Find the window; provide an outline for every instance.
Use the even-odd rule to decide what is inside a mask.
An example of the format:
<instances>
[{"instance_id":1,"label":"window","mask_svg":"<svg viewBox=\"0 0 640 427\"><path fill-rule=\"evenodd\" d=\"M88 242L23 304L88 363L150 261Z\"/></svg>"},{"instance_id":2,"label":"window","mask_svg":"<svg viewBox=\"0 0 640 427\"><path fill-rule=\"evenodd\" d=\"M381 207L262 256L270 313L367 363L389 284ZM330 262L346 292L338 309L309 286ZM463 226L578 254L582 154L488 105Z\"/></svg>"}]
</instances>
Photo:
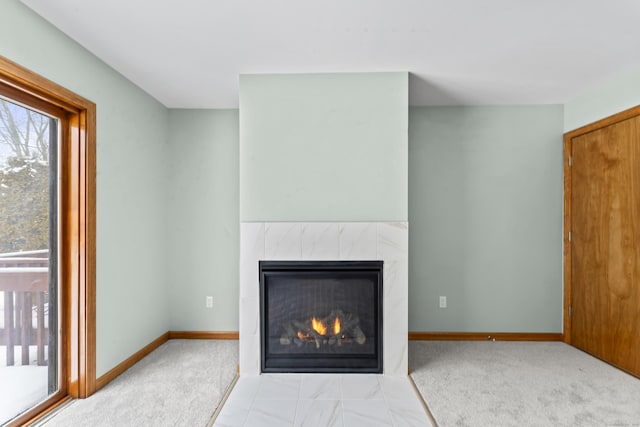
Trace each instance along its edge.
<instances>
[{"instance_id":1,"label":"window","mask_svg":"<svg viewBox=\"0 0 640 427\"><path fill-rule=\"evenodd\" d=\"M0 291L19 282L15 277L27 278L28 283L41 283L37 289L19 289L9 296L3 291L4 331L6 358L15 360L12 347L18 339L13 326L20 326L19 347L29 355L29 345L35 343L33 351L36 364L47 362L47 392L31 407L10 421L8 425L20 425L71 397L87 397L95 391L95 104L5 59L0 56L0 108L5 108L5 118L11 116L27 122L21 129L26 133L21 137L27 151L14 147L13 155L5 155L4 169L9 176L18 180L12 191L22 191L15 200L28 200L33 217L28 220L28 232L18 228L7 248L0 251ZM21 355L21 362L29 362L28 358ZM14 214L19 211L16 201ZM20 319L15 319L15 313L19 313ZM6 163L9 156L13 164ZM44 205L47 213L41 213Z\"/></svg>"}]
</instances>

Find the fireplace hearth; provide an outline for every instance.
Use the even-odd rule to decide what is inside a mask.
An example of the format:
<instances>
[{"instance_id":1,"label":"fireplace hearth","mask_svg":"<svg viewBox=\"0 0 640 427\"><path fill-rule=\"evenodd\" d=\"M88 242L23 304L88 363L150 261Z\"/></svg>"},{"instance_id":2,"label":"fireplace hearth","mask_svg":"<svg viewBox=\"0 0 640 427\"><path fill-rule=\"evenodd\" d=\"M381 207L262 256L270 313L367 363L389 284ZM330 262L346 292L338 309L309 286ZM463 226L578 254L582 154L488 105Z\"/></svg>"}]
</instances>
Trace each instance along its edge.
<instances>
[{"instance_id":1,"label":"fireplace hearth","mask_svg":"<svg viewBox=\"0 0 640 427\"><path fill-rule=\"evenodd\" d=\"M383 261L259 261L261 334L261 370L266 373L285 372L337 373L382 373L382 293Z\"/></svg>"}]
</instances>

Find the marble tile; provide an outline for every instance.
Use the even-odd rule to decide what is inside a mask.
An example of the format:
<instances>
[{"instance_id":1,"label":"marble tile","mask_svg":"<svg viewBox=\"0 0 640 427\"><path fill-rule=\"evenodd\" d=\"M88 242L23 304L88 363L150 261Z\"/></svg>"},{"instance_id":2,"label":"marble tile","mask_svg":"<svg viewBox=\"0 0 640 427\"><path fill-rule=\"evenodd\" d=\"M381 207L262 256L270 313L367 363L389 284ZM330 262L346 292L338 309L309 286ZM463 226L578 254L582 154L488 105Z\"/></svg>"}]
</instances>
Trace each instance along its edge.
<instances>
[{"instance_id":1,"label":"marble tile","mask_svg":"<svg viewBox=\"0 0 640 427\"><path fill-rule=\"evenodd\" d=\"M227 407L239 408L247 411L249 410L258 391L261 383L261 377L256 375L256 376L244 375L240 376L228 398L224 405L223 410L227 409Z\"/></svg>"},{"instance_id":2,"label":"marble tile","mask_svg":"<svg viewBox=\"0 0 640 427\"><path fill-rule=\"evenodd\" d=\"M384 309L383 320L385 325L383 341L385 375L407 376L407 341L396 347L399 337L407 335L408 327L407 311L408 307L408 222L395 223L358 223L241 223L240 306L240 336L241 373L255 375L260 374L259 329L258 309L255 303L259 297L258 260L265 259L298 260L304 255L305 259L321 259L366 260L381 259L385 262L384 271ZM338 253L335 257L335 235L337 228ZM245 338L252 341L248 344L243 343Z\"/></svg>"},{"instance_id":3,"label":"marble tile","mask_svg":"<svg viewBox=\"0 0 640 427\"><path fill-rule=\"evenodd\" d=\"M240 300L241 307L243 314L239 320L239 330L240 334L253 335L259 335L260 331L259 327L260 323L259 300L257 296L253 297L241 297Z\"/></svg>"},{"instance_id":4,"label":"marble tile","mask_svg":"<svg viewBox=\"0 0 640 427\"><path fill-rule=\"evenodd\" d=\"M272 260L300 260L302 255L301 252L301 239L302 227L301 223L265 223L265 259Z\"/></svg>"},{"instance_id":5,"label":"marble tile","mask_svg":"<svg viewBox=\"0 0 640 427\"><path fill-rule=\"evenodd\" d=\"M304 375L302 378L302 382L300 392L300 399L324 399L337 400L341 399L341 376L334 374L315 374L313 375Z\"/></svg>"},{"instance_id":6,"label":"marble tile","mask_svg":"<svg viewBox=\"0 0 640 427\"><path fill-rule=\"evenodd\" d=\"M351 399L361 399L372 400L383 399L382 391L378 379L378 375L358 374L342 375L342 397L344 400Z\"/></svg>"},{"instance_id":7,"label":"marble tile","mask_svg":"<svg viewBox=\"0 0 640 427\"><path fill-rule=\"evenodd\" d=\"M402 318L408 318L408 263L404 260L385 260L383 270L383 283L384 307L391 313L401 311Z\"/></svg>"},{"instance_id":8,"label":"marble tile","mask_svg":"<svg viewBox=\"0 0 640 427\"><path fill-rule=\"evenodd\" d=\"M339 231L339 239L340 260L377 260L377 223L341 223Z\"/></svg>"},{"instance_id":9,"label":"marble tile","mask_svg":"<svg viewBox=\"0 0 640 427\"><path fill-rule=\"evenodd\" d=\"M408 370L408 348L407 331L403 335L391 334L385 335L383 351L384 374L387 375L401 377L406 377Z\"/></svg>"},{"instance_id":10,"label":"marble tile","mask_svg":"<svg viewBox=\"0 0 640 427\"><path fill-rule=\"evenodd\" d=\"M249 410L229 405L227 402L224 406L222 410L218 415L213 426L216 427L238 427L244 425L249 412Z\"/></svg>"},{"instance_id":11,"label":"marble tile","mask_svg":"<svg viewBox=\"0 0 640 427\"><path fill-rule=\"evenodd\" d=\"M417 396L413 395L413 399L387 399L387 403L390 415L394 426L403 427L431 427L432 425L424 409L418 400Z\"/></svg>"},{"instance_id":12,"label":"marble tile","mask_svg":"<svg viewBox=\"0 0 640 427\"><path fill-rule=\"evenodd\" d=\"M408 344L407 340L408 326L408 266L406 260L385 260L383 291L384 296L383 305L383 321L385 326L383 330L383 360L385 374L406 377L407 371L407 352Z\"/></svg>"},{"instance_id":13,"label":"marble tile","mask_svg":"<svg viewBox=\"0 0 640 427\"><path fill-rule=\"evenodd\" d=\"M408 379L406 375L403 377L382 376L378 378L384 395L386 399L395 399L416 400L416 393L409 379Z\"/></svg>"},{"instance_id":14,"label":"marble tile","mask_svg":"<svg viewBox=\"0 0 640 427\"><path fill-rule=\"evenodd\" d=\"M259 291L258 266L257 260L264 259L265 255L265 236L263 223L240 223L240 297L256 296Z\"/></svg>"},{"instance_id":15,"label":"marble tile","mask_svg":"<svg viewBox=\"0 0 640 427\"><path fill-rule=\"evenodd\" d=\"M260 375L260 338L259 334L255 335L248 335L240 334L239 357L239 366L241 375L253 375L255 376Z\"/></svg>"},{"instance_id":16,"label":"marble tile","mask_svg":"<svg viewBox=\"0 0 640 427\"><path fill-rule=\"evenodd\" d=\"M239 378L224 405L214 424L217 427L235 427L244 425L244 424L260 385L260 376L253 376L244 375Z\"/></svg>"},{"instance_id":17,"label":"marble tile","mask_svg":"<svg viewBox=\"0 0 640 427\"><path fill-rule=\"evenodd\" d=\"M408 259L408 223L404 222L398 222L396 223L378 223L377 238L377 255L379 259L391 260L398 259Z\"/></svg>"},{"instance_id":18,"label":"marble tile","mask_svg":"<svg viewBox=\"0 0 640 427\"><path fill-rule=\"evenodd\" d=\"M384 401L368 400L345 400L343 402L343 418L345 427L366 427L383 426L387 427L393 425L388 410Z\"/></svg>"},{"instance_id":19,"label":"marble tile","mask_svg":"<svg viewBox=\"0 0 640 427\"><path fill-rule=\"evenodd\" d=\"M343 427L343 417L342 402L339 400L299 400L297 406L294 426L299 427Z\"/></svg>"},{"instance_id":20,"label":"marble tile","mask_svg":"<svg viewBox=\"0 0 640 427\"><path fill-rule=\"evenodd\" d=\"M385 376L365 374L300 374L266 374L258 376L241 376L229 396L214 425L222 427L227 426L249 426L256 427L287 426L348 427L371 426L404 426L427 427L431 425L427 416L408 378L396 378ZM333 398L335 390L342 391L342 397ZM306 399L302 396L313 396Z\"/></svg>"},{"instance_id":21,"label":"marble tile","mask_svg":"<svg viewBox=\"0 0 640 427\"><path fill-rule=\"evenodd\" d=\"M249 427L292 427L295 417L297 400L286 400L255 400L245 422L244 426Z\"/></svg>"},{"instance_id":22,"label":"marble tile","mask_svg":"<svg viewBox=\"0 0 640 427\"><path fill-rule=\"evenodd\" d=\"M339 257L339 223L302 223L302 260L337 260Z\"/></svg>"},{"instance_id":23,"label":"marble tile","mask_svg":"<svg viewBox=\"0 0 640 427\"><path fill-rule=\"evenodd\" d=\"M297 400L299 396L301 381L301 375L275 374L264 374L260 376L261 382L259 390L255 398L257 400Z\"/></svg>"}]
</instances>

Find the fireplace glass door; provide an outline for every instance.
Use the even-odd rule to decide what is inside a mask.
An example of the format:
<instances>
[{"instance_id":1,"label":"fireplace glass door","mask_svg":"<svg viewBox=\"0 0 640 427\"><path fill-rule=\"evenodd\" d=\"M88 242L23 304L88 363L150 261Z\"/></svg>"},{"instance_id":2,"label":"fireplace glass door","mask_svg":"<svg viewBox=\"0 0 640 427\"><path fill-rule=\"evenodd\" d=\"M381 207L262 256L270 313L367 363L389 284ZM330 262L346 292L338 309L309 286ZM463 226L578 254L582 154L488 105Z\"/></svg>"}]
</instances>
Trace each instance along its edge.
<instances>
[{"instance_id":1,"label":"fireplace glass door","mask_svg":"<svg viewBox=\"0 0 640 427\"><path fill-rule=\"evenodd\" d=\"M382 261L260 261L261 330L262 372L357 372L382 373Z\"/></svg>"}]
</instances>

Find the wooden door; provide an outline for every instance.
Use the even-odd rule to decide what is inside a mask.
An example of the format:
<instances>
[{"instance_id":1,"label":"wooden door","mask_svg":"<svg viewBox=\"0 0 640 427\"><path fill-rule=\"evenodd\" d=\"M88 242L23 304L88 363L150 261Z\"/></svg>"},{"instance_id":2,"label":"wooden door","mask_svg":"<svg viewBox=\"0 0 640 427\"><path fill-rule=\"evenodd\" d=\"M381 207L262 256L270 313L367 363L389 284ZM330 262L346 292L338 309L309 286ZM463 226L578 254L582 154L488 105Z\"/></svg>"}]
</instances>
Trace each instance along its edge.
<instances>
[{"instance_id":1,"label":"wooden door","mask_svg":"<svg viewBox=\"0 0 640 427\"><path fill-rule=\"evenodd\" d=\"M571 344L640 377L640 117L632 117L571 138L571 266L571 298L570 302L571 320Z\"/></svg>"}]
</instances>

